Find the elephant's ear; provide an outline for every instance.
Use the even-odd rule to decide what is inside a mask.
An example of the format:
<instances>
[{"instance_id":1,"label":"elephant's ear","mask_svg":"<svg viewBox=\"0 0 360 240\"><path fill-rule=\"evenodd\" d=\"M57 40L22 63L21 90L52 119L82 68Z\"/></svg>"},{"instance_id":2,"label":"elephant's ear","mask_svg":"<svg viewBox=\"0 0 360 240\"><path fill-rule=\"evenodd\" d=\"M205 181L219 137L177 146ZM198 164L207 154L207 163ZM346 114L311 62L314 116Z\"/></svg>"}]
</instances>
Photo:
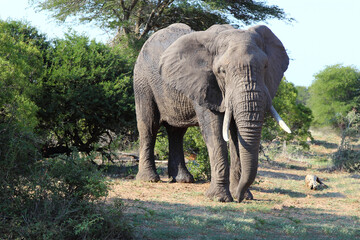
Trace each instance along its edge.
<instances>
[{"instance_id":1,"label":"elephant's ear","mask_svg":"<svg viewBox=\"0 0 360 240\"><path fill-rule=\"evenodd\" d=\"M264 50L268 57L268 66L265 77L265 81L270 94L273 99L274 97L284 73L287 69L289 64L289 58L284 47L282 43L268 27L261 25L248 29L254 31L261 35L264 41Z\"/></svg>"},{"instance_id":2,"label":"elephant's ear","mask_svg":"<svg viewBox=\"0 0 360 240\"><path fill-rule=\"evenodd\" d=\"M183 36L170 45L162 55L160 62L160 74L166 84L194 101L201 106L217 111L224 111L223 100L223 95L219 87L212 68L214 54L212 50L213 41L216 34L212 31L203 31L201 32L196 32Z\"/></svg>"}]
</instances>

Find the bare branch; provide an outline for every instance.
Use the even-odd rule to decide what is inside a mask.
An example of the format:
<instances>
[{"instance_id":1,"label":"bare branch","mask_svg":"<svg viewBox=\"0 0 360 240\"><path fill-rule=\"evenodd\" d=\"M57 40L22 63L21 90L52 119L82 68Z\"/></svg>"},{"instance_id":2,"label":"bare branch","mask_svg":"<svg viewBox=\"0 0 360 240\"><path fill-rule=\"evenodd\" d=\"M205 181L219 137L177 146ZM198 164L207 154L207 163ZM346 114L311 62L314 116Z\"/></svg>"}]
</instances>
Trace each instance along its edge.
<instances>
[{"instance_id":1,"label":"bare branch","mask_svg":"<svg viewBox=\"0 0 360 240\"><path fill-rule=\"evenodd\" d=\"M160 16L167 6L168 6L175 0L166 0L164 1L158 0L157 6L154 8L150 14L146 23L143 31L139 37L139 39L140 39L147 35L147 34L151 29L153 21L153 20L157 18L154 18Z\"/></svg>"}]
</instances>

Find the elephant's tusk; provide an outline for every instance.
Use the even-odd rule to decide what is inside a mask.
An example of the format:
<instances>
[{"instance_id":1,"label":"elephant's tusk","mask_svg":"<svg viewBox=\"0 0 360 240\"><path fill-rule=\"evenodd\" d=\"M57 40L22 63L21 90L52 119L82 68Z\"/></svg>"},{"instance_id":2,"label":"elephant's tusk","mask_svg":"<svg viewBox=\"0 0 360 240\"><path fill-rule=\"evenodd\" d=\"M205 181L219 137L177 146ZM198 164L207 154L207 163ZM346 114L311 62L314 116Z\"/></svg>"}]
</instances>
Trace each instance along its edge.
<instances>
[{"instance_id":1,"label":"elephant's tusk","mask_svg":"<svg viewBox=\"0 0 360 240\"><path fill-rule=\"evenodd\" d=\"M226 108L225 113L223 124L223 130L222 128L223 134L223 138L227 143L229 140L229 134L230 122L232 113L230 109Z\"/></svg>"},{"instance_id":2,"label":"elephant's tusk","mask_svg":"<svg viewBox=\"0 0 360 240\"><path fill-rule=\"evenodd\" d=\"M282 119L273 106L271 106L270 111L272 115L278 123L282 129L288 133L291 133L291 130L290 129Z\"/></svg>"}]
</instances>

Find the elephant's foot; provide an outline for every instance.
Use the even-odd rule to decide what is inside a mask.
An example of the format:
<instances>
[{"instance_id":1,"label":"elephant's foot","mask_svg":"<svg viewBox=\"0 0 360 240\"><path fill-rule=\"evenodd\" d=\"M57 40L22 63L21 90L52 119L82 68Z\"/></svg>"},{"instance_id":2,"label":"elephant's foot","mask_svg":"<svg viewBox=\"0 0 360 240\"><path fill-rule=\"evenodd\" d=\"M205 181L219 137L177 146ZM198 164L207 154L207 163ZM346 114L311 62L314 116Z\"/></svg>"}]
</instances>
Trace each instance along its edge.
<instances>
[{"instance_id":1,"label":"elephant's foot","mask_svg":"<svg viewBox=\"0 0 360 240\"><path fill-rule=\"evenodd\" d=\"M249 189L245 192L243 199L248 200L253 200L253 195ZM237 193L236 192L237 190L235 189L231 189L230 191L232 196L233 196L234 199L239 199L235 196L239 196L235 194Z\"/></svg>"},{"instance_id":2,"label":"elephant's foot","mask_svg":"<svg viewBox=\"0 0 360 240\"><path fill-rule=\"evenodd\" d=\"M192 175L186 170L182 170L184 171L179 171L179 173L175 175L176 174L173 174L169 173L170 182L187 183L194 183L194 179Z\"/></svg>"},{"instance_id":3,"label":"elephant's foot","mask_svg":"<svg viewBox=\"0 0 360 240\"><path fill-rule=\"evenodd\" d=\"M232 196L231 196L230 192L226 187L222 186L210 185L210 186L206 193L205 194L207 197L215 201L222 202L232 202L233 200Z\"/></svg>"},{"instance_id":4,"label":"elephant's foot","mask_svg":"<svg viewBox=\"0 0 360 240\"><path fill-rule=\"evenodd\" d=\"M253 200L253 196L249 189L247 189L245 193L241 195L240 192L237 192L235 196L235 197L239 203L243 201L244 199L247 200Z\"/></svg>"},{"instance_id":5,"label":"elephant's foot","mask_svg":"<svg viewBox=\"0 0 360 240\"><path fill-rule=\"evenodd\" d=\"M245 200L253 200L253 195L250 191L249 188L245 194Z\"/></svg>"},{"instance_id":6,"label":"elephant's foot","mask_svg":"<svg viewBox=\"0 0 360 240\"><path fill-rule=\"evenodd\" d=\"M147 182L156 182L160 181L160 178L158 174L152 171L139 171L136 176L136 180Z\"/></svg>"}]
</instances>

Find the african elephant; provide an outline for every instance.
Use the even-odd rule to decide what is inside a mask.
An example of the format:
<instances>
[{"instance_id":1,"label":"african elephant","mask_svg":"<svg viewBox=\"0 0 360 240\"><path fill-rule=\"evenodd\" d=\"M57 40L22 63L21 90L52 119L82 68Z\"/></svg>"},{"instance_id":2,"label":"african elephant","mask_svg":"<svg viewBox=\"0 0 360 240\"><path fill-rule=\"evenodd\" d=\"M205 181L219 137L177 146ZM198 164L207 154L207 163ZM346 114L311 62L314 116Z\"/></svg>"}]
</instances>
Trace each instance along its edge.
<instances>
[{"instance_id":1,"label":"african elephant","mask_svg":"<svg viewBox=\"0 0 360 240\"><path fill-rule=\"evenodd\" d=\"M169 177L178 182L193 182L194 180L185 165L183 149L183 137L188 127L199 125L208 150L211 168L211 184L205 195L209 198L225 202L233 201L233 197L240 202L244 199L249 187L253 182L257 174L259 145L265 112L271 110L274 116L278 115L272 106L272 100L290 61L280 40L265 26L258 26L243 30L234 29L231 25L215 25L205 31L192 31L186 24L174 24L153 34L145 43L138 57L134 70L134 86L137 121L140 138L140 154L138 180L155 182L160 180L156 170L154 159L154 147L158 129L162 123L167 129L169 141L169 150L168 171ZM231 170L228 161L228 139L230 148Z\"/></svg>"}]
</instances>

